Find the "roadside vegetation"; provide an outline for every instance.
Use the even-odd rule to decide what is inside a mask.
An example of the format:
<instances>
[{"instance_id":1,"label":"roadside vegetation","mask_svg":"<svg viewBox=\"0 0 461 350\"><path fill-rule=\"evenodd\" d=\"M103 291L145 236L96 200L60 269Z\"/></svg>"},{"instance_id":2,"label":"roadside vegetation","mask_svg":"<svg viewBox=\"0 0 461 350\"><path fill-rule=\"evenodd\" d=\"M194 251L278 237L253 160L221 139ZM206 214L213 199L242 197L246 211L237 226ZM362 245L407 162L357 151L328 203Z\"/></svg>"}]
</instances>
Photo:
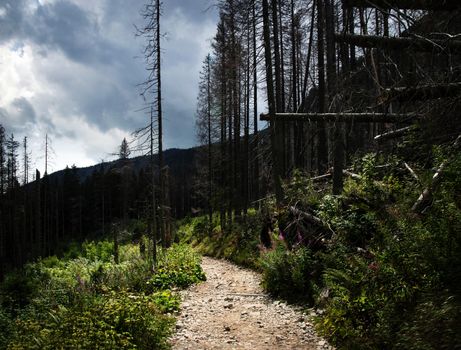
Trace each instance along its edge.
<instances>
[{"instance_id":1,"label":"roadside vegetation","mask_svg":"<svg viewBox=\"0 0 461 350\"><path fill-rule=\"evenodd\" d=\"M325 183L315 183L302 173L295 173L291 181L285 184L284 206L277 208L273 198L267 198L260 211L250 211L246 218L237 218L232 228L223 233L216 218L210 235L206 216L185 220L179 230L183 240L190 243L203 253L229 259L240 264L255 268L263 272L263 287L272 295L319 309L319 316L315 319L318 330L340 349L453 349L461 347L461 335L458 328L461 323L461 193L461 156L455 156L445 169L443 182L433 195L432 203L420 214L413 213L411 208L423 189L431 182L433 170L421 167L415 170L419 175L419 183L397 158L369 154L355 162L352 172L358 176L347 178L343 195L333 196ZM272 221L271 248L265 248L260 242L260 235L268 221L268 214ZM446 156L442 148L435 148L433 163L440 163Z\"/></svg>"},{"instance_id":2,"label":"roadside vegetation","mask_svg":"<svg viewBox=\"0 0 461 350\"><path fill-rule=\"evenodd\" d=\"M200 266L200 257L186 245L174 245L164 252L158 251L159 259L157 267L154 271L152 265L143 253L144 238L133 244L128 233L126 243L118 246L119 263L114 262L114 243L107 240L86 242L80 245L74 244L60 257L53 256L28 264L21 269L7 275L0 289L0 349L47 349L70 348L95 349L165 349L169 347L167 341L175 322L173 315L180 308L180 299L176 291L205 279Z\"/></svg>"}]
</instances>

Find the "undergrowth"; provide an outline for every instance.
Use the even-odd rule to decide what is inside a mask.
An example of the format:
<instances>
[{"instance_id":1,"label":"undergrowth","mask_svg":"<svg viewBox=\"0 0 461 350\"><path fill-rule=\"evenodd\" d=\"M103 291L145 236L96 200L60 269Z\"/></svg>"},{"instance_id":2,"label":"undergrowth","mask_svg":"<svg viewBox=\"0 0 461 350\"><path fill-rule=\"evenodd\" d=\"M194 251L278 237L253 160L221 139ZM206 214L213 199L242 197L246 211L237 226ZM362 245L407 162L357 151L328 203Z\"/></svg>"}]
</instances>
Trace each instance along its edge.
<instances>
[{"instance_id":1,"label":"undergrowth","mask_svg":"<svg viewBox=\"0 0 461 350\"><path fill-rule=\"evenodd\" d=\"M276 208L273 198L266 200L264 209L250 214L254 226L249 229L240 223L224 234L218 224L218 216L214 219L212 236L208 234L206 218L194 218L184 222L181 228L183 239L194 244L201 252L235 261L262 270L264 288L275 296L316 307L322 311L315 321L318 331L340 349L461 349L461 297L461 156L454 157L446 166L442 185L435 191L432 203L421 216L412 212L411 207L420 194L431 182L433 170L413 166L421 181L416 181L397 158L369 154L354 163L353 171L361 178L347 178L342 196L324 195L331 191L323 185L314 185L304 173L296 172L289 183L285 184L285 197L283 208ZM259 242L259 234L267 218L267 213L271 213L274 223L271 234L272 248L262 248ZM434 149L434 164L438 164L448 156L442 148ZM320 219L321 224L309 220L298 213L306 213Z\"/></svg>"},{"instance_id":2,"label":"undergrowth","mask_svg":"<svg viewBox=\"0 0 461 350\"><path fill-rule=\"evenodd\" d=\"M183 219L179 224L177 235L181 241L190 244L195 250L204 255L227 259L242 266L258 269L258 257L260 246L259 233L261 228L262 220L258 212L251 208L244 217L237 218L223 231L221 227L218 215L213 215L212 227L210 231L208 217L203 216Z\"/></svg>"},{"instance_id":3,"label":"undergrowth","mask_svg":"<svg viewBox=\"0 0 461 350\"><path fill-rule=\"evenodd\" d=\"M139 246L132 244L125 244L119 247L119 263L114 263L113 252L113 243L108 241L98 241L72 246L62 258L52 256L27 265L22 269L7 275L0 288L0 349L48 349L71 348L94 349L163 349L168 348L167 338L171 333L174 322L173 313L179 310L180 301L178 295L173 291L206 279L201 269L199 256L186 245L175 245L165 252L159 252L159 262L154 272L150 263L140 252Z\"/></svg>"}]
</instances>

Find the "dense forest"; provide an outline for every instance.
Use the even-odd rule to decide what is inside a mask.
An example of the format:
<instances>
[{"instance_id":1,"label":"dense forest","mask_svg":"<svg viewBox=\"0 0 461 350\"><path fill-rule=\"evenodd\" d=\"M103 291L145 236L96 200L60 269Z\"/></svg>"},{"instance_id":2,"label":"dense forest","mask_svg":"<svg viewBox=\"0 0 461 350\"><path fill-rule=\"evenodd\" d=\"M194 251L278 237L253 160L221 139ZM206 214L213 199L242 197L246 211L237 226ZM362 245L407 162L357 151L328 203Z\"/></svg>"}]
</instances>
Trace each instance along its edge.
<instances>
[{"instance_id":1,"label":"dense forest","mask_svg":"<svg viewBox=\"0 0 461 350\"><path fill-rule=\"evenodd\" d=\"M461 125L457 114L461 107L461 26L461 4L454 0L221 0L216 3L219 15L210 53L203 60L197 97L196 130L199 146L188 150L163 150L161 2L151 0L140 13L145 24L135 29L146 41L144 56L148 77L141 86L147 118L146 125L133 131L133 140L122 140L115 160L84 169L74 167L52 174L36 172L32 182L27 137L20 143L0 125L0 277L6 281L1 292L2 318L11 320L30 302L36 312L51 300L36 301L26 289L18 301L11 296L23 281L11 271L24 265L33 290L46 291L37 276L46 273L52 283L72 289L71 297L81 304L62 303L75 312L105 308L93 300L85 305L69 278L54 281L53 277L78 263L79 253L90 266L85 287L92 296L111 292L123 294L116 302L128 304L127 290L155 300L158 315L180 308L168 289L187 286L204 279L196 254L183 245L171 245L180 241L191 245L200 253L228 259L263 273L263 286L271 295L318 310L315 320L317 330L339 349L455 349L461 347L461 257ZM146 348L156 339L113 338L105 346ZM0 337L0 344L29 346L21 341L21 334L34 328L25 324L10 339ZM169 334L166 317L156 327L161 340ZM46 319L44 329L53 329L56 341L73 327L56 331ZM140 321L136 333L151 327ZM115 278L121 278L121 286L113 286ZM115 272L123 264L122 277ZM0 321L12 328L12 321ZM132 151L142 156L130 158ZM130 271L140 278L129 278Z\"/></svg>"}]
</instances>

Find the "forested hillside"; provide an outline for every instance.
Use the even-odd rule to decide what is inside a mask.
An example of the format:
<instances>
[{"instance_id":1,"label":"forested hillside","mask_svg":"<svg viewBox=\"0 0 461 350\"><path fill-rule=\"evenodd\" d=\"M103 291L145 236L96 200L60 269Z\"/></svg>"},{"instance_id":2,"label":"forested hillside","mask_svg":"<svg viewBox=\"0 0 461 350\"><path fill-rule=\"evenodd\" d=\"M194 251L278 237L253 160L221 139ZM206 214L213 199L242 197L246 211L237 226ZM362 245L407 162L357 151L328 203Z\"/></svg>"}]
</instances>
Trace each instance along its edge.
<instances>
[{"instance_id":1,"label":"forested hillside","mask_svg":"<svg viewBox=\"0 0 461 350\"><path fill-rule=\"evenodd\" d=\"M264 291L309 313L298 322L305 325L300 333L281 331L273 337L280 322L269 325L273 348L287 344L326 349L332 345L339 349L461 349L461 141L461 2L454 0L219 0L211 7L217 10L217 25L199 75L195 119L197 148L164 150L164 124L177 116L165 114L165 106L184 103L179 96L172 104L165 96L164 59L163 9L160 0L150 0L142 7L135 35L144 41L143 56L146 78L138 87L143 100L144 125L133 125L131 140L124 139L115 153L116 160L81 169L74 166L53 174L31 174L27 137L20 146L11 132L0 126L0 305L0 327L9 331L0 335L0 348L37 348L76 347L81 337L85 348L163 348L173 345L168 340L180 302L176 291L205 279L197 253L227 259L261 274ZM234 326L254 316L259 322L255 332L266 327L260 311L234 310L233 298L266 298L275 316L278 305L254 286L252 294L234 288L234 276L226 276L228 286L210 296L209 292L222 287L219 275L203 287L207 294L201 295L196 289L186 295L200 299L191 310L202 313L193 323L187 310L181 316L179 343L182 347L218 343L233 331L224 317L230 317ZM199 323L209 316L220 320L221 334L213 334L188 336L188 326L207 327ZM220 274L240 270L224 263ZM244 348L260 349L267 345L239 343ZM237 346L235 335L222 348ZM214 272L213 259L208 259L206 268ZM173 81L179 94L183 81ZM178 135L183 121L174 121ZM221 313L204 309L218 305ZM303 341L292 334L305 334ZM306 324L313 321L315 332Z\"/></svg>"},{"instance_id":2,"label":"forested hillside","mask_svg":"<svg viewBox=\"0 0 461 350\"><path fill-rule=\"evenodd\" d=\"M120 159L85 168L71 167L42 177L37 173L34 181L29 181L17 170L22 162L17 155L17 149L11 149L11 142L3 142L4 129L0 127L0 145L1 155L5 155L1 174L3 193L1 197L0 245L2 273L14 267L18 267L36 257L57 254L71 241L81 242L86 239L101 237L112 234L114 230L122 230L124 221L146 217L146 203L149 199L149 193L145 190L151 182L151 174L148 156L144 156L127 159ZM190 194L193 184L193 179L190 175L195 167L196 149L180 150L173 149L165 152L165 163L168 167L169 193L173 217L181 218L188 214L192 207L198 207L199 200Z\"/></svg>"},{"instance_id":3,"label":"forested hillside","mask_svg":"<svg viewBox=\"0 0 461 350\"><path fill-rule=\"evenodd\" d=\"M210 55L205 58L199 92L197 120L198 134L206 148L202 151L203 186L209 209L209 216L187 220L179 230L184 238L204 253L226 258L262 271L265 288L274 295L318 308L317 329L340 348L452 349L461 346L458 329L461 320L459 255L461 223L460 93L460 4L452 1L342 1L326 0L302 1L229 1L220 2L220 18ZM258 139L258 118L269 123L270 144ZM260 92L268 101L268 112L259 115Z\"/></svg>"}]
</instances>

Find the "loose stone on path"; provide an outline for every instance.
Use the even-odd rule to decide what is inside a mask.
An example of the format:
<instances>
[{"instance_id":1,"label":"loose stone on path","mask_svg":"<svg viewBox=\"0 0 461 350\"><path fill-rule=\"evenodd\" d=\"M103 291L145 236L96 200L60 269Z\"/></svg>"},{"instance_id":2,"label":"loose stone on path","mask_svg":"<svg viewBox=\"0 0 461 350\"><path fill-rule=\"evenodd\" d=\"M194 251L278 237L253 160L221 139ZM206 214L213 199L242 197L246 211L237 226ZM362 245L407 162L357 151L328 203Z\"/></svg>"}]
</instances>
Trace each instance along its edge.
<instances>
[{"instance_id":1,"label":"loose stone on path","mask_svg":"<svg viewBox=\"0 0 461 350\"><path fill-rule=\"evenodd\" d=\"M226 261L203 257L202 267L207 277L207 281L181 292L183 303L176 328L176 332L170 340L173 348L178 350L223 349L249 349L253 350L292 349L333 349L325 340L316 335L312 325L305 314L297 307L273 300L265 294L260 286L260 275L252 271L241 268Z\"/></svg>"}]
</instances>

